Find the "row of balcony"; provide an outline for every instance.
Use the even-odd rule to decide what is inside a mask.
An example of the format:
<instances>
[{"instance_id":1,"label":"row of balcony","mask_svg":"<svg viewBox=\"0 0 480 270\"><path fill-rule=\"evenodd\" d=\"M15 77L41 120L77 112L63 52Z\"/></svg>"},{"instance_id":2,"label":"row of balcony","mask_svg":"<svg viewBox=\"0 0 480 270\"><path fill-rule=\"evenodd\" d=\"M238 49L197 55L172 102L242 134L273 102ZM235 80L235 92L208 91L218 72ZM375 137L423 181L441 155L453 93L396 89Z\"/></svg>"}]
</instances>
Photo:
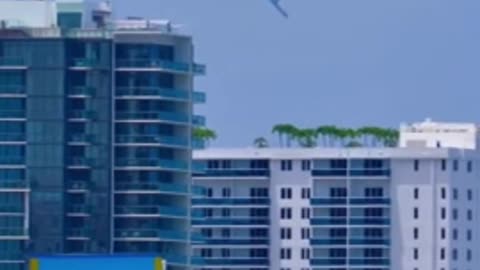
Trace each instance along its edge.
<instances>
[{"instance_id":1,"label":"row of balcony","mask_svg":"<svg viewBox=\"0 0 480 270\"><path fill-rule=\"evenodd\" d=\"M341 265L343 266L348 264L349 265L354 265L356 266L361 265L370 266L368 265L381 266L389 266L391 261L387 258L353 258L349 259L343 258L315 258L310 260L311 265L318 266L324 266L329 265L336 266Z\"/></svg>"},{"instance_id":2,"label":"row of balcony","mask_svg":"<svg viewBox=\"0 0 480 270\"><path fill-rule=\"evenodd\" d=\"M390 223L390 218L386 217L382 217L374 218L373 217L367 218L352 218L346 219L348 218L328 217L321 218L317 217L315 217L311 219L310 220L311 225L389 225Z\"/></svg>"},{"instance_id":3,"label":"row of balcony","mask_svg":"<svg viewBox=\"0 0 480 270\"><path fill-rule=\"evenodd\" d=\"M206 66L204 65L194 63L192 64L170 61L161 59L156 59L148 58L146 59L120 59L116 61L116 65L117 69L128 68L128 69L137 68L150 68L166 70L175 72L188 73L193 73L199 75L204 75L206 72Z\"/></svg>"},{"instance_id":4,"label":"row of balcony","mask_svg":"<svg viewBox=\"0 0 480 270\"><path fill-rule=\"evenodd\" d=\"M347 245L387 245L391 244L389 239L377 238L357 238L353 239L337 238L314 238L310 240L310 242L312 246L334 245Z\"/></svg>"},{"instance_id":5,"label":"row of balcony","mask_svg":"<svg viewBox=\"0 0 480 270\"><path fill-rule=\"evenodd\" d=\"M26 180L21 179L15 180L11 179L8 179L4 180L0 180L0 189L23 189L28 188L28 185Z\"/></svg>"},{"instance_id":6,"label":"row of balcony","mask_svg":"<svg viewBox=\"0 0 480 270\"><path fill-rule=\"evenodd\" d=\"M206 169L200 173L196 174L193 175L196 177L203 177L207 178L212 177L255 177L268 178L270 175L270 170L268 169L251 169L245 168L247 169Z\"/></svg>"},{"instance_id":7,"label":"row of balcony","mask_svg":"<svg viewBox=\"0 0 480 270\"><path fill-rule=\"evenodd\" d=\"M184 218L189 216L188 210L183 208L166 206L150 205L134 205L130 206L116 206L114 210L116 216L135 215L149 215L168 216L175 217ZM75 204L69 206L67 210L67 214L90 214L94 210L91 206L84 204ZM192 218L203 218L203 213L191 213Z\"/></svg>"},{"instance_id":8,"label":"row of balcony","mask_svg":"<svg viewBox=\"0 0 480 270\"><path fill-rule=\"evenodd\" d=\"M191 203L195 206L205 205L208 206L218 206L233 205L231 206L238 205L263 205L267 206L271 203L269 198L194 198Z\"/></svg>"},{"instance_id":9,"label":"row of balcony","mask_svg":"<svg viewBox=\"0 0 480 270\"><path fill-rule=\"evenodd\" d=\"M267 258L203 258L204 264L208 266L218 266L227 265L225 266L234 265L255 266L259 265L264 266L270 265L269 264L269 259Z\"/></svg>"},{"instance_id":10,"label":"row of balcony","mask_svg":"<svg viewBox=\"0 0 480 270\"><path fill-rule=\"evenodd\" d=\"M226 238L205 238L203 243L201 244L210 245L268 245L270 242L268 238L248 238L244 239Z\"/></svg>"},{"instance_id":11,"label":"row of balcony","mask_svg":"<svg viewBox=\"0 0 480 270\"><path fill-rule=\"evenodd\" d=\"M339 177L343 176L345 177L349 176L354 177L388 177L392 174L390 169L352 169L346 170L348 169L313 169L311 173L313 177L314 176L323 177Z\"/></svg>"},{"instance_id":12,"label":"row of balcony","mask_svg":"<svg viewBox=\"0 0 480 270\"><path fill-rule=\"evenodd\" d=\"M205 219L201 220L193 220L193 225L205 226L206 225L216 225L237 226L241 226L246 225L244 226L259 225L267 225L271 224L269 218L259 218L249 217L244 218L232 217L228 218L216 217L206 217Z\"/></svg>"},{"instance_id":13,"label":"row of balcony","mask_svg":"<svg viewBox=\"0 0 480 270\"><path fill-rule=\"evenodd\" d=\"M114 234L116 239L140 238L154 238L171 240L176 241L187 241L188 232L184 231L163 230L149 229L116 229ZM203 242L204 240L203 236L196 234L191 234L191 240L195 242Z\"/></svg>"},{"instance_id":14,"label":"row of balcony","mask_svg":"<svg viewBox=\"0 0 480 270\"><path fill-rule=\"evenodd\" d=\"M157 87L151 86L152 87L140 86L133 86L129 87L116 87L116 96L119 97L141 96L144 97L158 97L169 98L177 100L189 101L190 97L190 92L187 90L174 89ZM204 103L206 100L206 96L204 92L193 92L191 97L193 102L198 103Z\"/></svg>"},{"instance_id":15,"label":"row of balcony","mask_svg":"<svg viewBox=\"0 0 480 270\"><path fill-rule=\"evenodd\" d=\"M388 205L392 202L390 198L376 197L369 197L347 198L344 197L340 198L332 198L327 197L325 198L313 198L310 200L312 205L344 205L348 204L357 205L363 205L368 204L366 205L373 204L371 205L383 204Z\"/></svg>"}]
</instances>

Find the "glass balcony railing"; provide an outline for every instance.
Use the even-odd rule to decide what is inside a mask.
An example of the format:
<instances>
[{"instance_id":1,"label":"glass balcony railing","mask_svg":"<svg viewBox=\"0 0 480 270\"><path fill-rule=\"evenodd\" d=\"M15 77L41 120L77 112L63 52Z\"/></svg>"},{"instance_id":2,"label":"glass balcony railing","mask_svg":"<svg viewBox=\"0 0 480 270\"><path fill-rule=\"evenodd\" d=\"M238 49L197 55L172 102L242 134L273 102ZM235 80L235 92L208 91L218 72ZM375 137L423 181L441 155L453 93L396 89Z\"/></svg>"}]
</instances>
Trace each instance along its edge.
<instances>
[{"instance_id":1,"label":"glass balcony railing","mask_svg":"<svg viewBox=\"0 0 480 270\"><path fill-rule=\"evenodd\" d=\"M207 192L206 188L199 186L192 186L192 194L198 196L206 196Z\"/></svg>"},{"instance_id":2,"label":"glass balcony railing","mask_svg":"<svg viewBox=\"0 0 480 270\"><path fill-rule=\"evenodd\" d=\"M134 158L117 158L115 163L117 167L156 167L165 169L178 170L188 170L188 162L183 161L169 160L156 159Z\"/></svg>"},{"instance_id":3,"label":"glass balcony railing","mask_svg":"<svg viewBox=\"0 0 480 270\"><path fill-rule=\"evenodd\" d=\"M348 240L349 245L355 245L353 246L360 245L389 245L389 240L387 239L377 238L379 239L373 238L354 238L356 239L352 239ZM314 236L314 238L310 240L311 245L347 245L347 239L343 238L315 238Z\"/></svg>"},{"instance_id":4,"label":"glass balcony railing","mask_svg":"<svg viewBox=\"0 0 480 270\"><path fill-rule=\"evenodd\" d=\"M387 205L391 202L390 198L377 198L373 197L369 198L370 197L356 198L330 198L326 197L328 198L312 198L311 200L311 204L314 205L346 205L347 203L351 205L370 205L368 204L376 205L380 205L384 204Z\"/></svg>"},{"instance_id":5,"label":"glass balcony railing","mask_svg":"<svg viewBox=\"0 0 480 270\"><path fill-rule=\"evenodd\" d=\"M9 179L5 180L0 180L0 189L20 189L27 188L27 184L26 180L16 180Z\"/></svg>"},{"instance_id":6,"label":"glass balcony railing","mask_svg":"<svg viewBox=\"0 0 480 270\"><path fill-rule=\"evenodd\" d=\"M208 265L261 265L265 266L269 265L269 259L267 258L215 258L204 258L205 264Z\"/></svg>"},{"instance_id":7,"label":"glass balcony railing","mask_svg":"<svg viewBox=\"0 0 480 270\"><path fill-rule=\"evenodd\" d=\"M206 118L204 116L194 115L192 120L192 124L196 126L205 126L206 124Z\"/></svg>"},{"instance_id":8,"label":"glass balcony railing","mask_svg":"<svg viewBox=\"0 0 480 270\"><path fill-rule=\"evenodd\" d=\"M90 207L84 204L78 204L74 205L70 205L68 208L67 206L67 212L71 214L88 214L90 211Z\"/></svg>"},{"instance_id":9,"label":"glass balcony railing","mask_svg":"<svg viewBox=\"0 0 480 270\"><path fill-rule=\"evenodd\" d=\"M23 228L0 228L0 236L27 236L29 231Z\"/></svg>"},{"instance_id":10,"label":"glass balcony railing","mask_svg":"<svg viewBox=\"0 0 480 270\"><path fill-rule=\"evenodd\" d=\"M0 141L7 142L19 142L26 141L26 135L23 133L0 133Z\"/></svg>"},{"instance_id":11,"label":"glass balcony railing","mask_svg":"<svg viewBox=\"0 0 480 270\"><path fill-rule=\"evenodd\" d=\"M268 169L205 169L204 171L197 173L194 174L194 176L199 177L269 177L270 175L270 170Z\"/></svg>"},{"instance_id":12,"label":"glass balcony railing","mask_svg":"<svg viewBox=\"0 0 480 270\"><path fill-rule=\"evenodd\" d=\"M187 114L177 113L172 112L154 111L132 111L134 112L116 111L116 120L151 120L166 121L182 123L189 123L189 118Z\"/></svg>"},{"instance_id":13,"label":"glass balcony railing","mask_svg":"<svg viewBox=\"0 0 480 270\"><path fill-rule=\"evenodd\" d=\"M189 212L185 209L176 207L160 206L147 206L141 205L139 206L119 206L115 207L115 214L120 215L161 215L179 217L187 217Z\"/></svg>"},{"instance_id":14,"label":"glass balcony railing","mask_svg":"<svg viewBox=\"0 0 480 270\"><path fill-rule=\"evenodd\" d=\"M188 138L184 138L176 136L170 136L148 135L116 135L115 138L116 143L126 144L129 143L133 143L156 144L161 144L182 147L188 147L189 143Z\"/></svg>"},{"instance_id":15,"label":"glass balcony railing","mask_svg":"<svg viewBox=\"0 0 480 270\"><path fill-rule=\"evenodd\" d=\"M270 199L268 198L193 198L192 201L193 205L216 205L214 206L223 205L269 205L270 203Z\"/></svg>"},{"instance_id":16,"label":"glass balcony railing","mask_svg":"<svg viewBox=\"0 0 480 270\"><path fill-rule=\"evenodd\" d=\"M267 218L263 219L255 218L256 219L248 218L233 218L235 217L227 218L218 218L206 217L206 219L202 220L194 220L192 221L193 225L269 225L270 223L269 219Z\"/></svg>"},{"instance_id":17,"label":"glass balcony railing","mask_svg":"<svg viewBox=\"0 0 480 270\"><path fill-rule=\"evenodd\" d=\"M25 212L25 208L23 205L17 204L0 204L0 213L21 213Z\"/></svg>"},{"instance_id":18,"label":"glass balcony railing","mask_svg":"<svg viewBox=\"0 0 480 270\"><path fill-rule=\"evenodd\" d=\"M367 218L351 218L347 220L347 218L331 217L315 217L310 220L311 224L314 225L369 225L389 225L390 223L390 219L388 218L375 218L371 217Z\"/></svg>"},{"instance_id":19,"label":"glass balcony railing","mask_svg":"<svg viewBox=\"0 0 480 270\"><path fill-rule=\"evenodd\" d=\"M26 117L26 113L25 110L0 110L0 118L24 118Z\"/></svg>"},{"instance_id":20,"label":"glass balcony railing","mask_svg":"<svg viewBox=\"0 0 480 270\"><path fill-rule=\"evenodd\" d=\"M199 64L193 64L191 65L187 63L177 62L169 60L162 59L146 58L142 59L141 57L136 59L121 59L117 60L116 64L117 68L155 68L167 70L175 72L179 72L186 73L191 72L195 74L202 75L206 74L206 66Z\"/></svg>"},{"instance_id":21,"label":"glass balcony railing","mask_svg":"<svg viewBox=\"0 0 480 270\"><path fill-rule=\"evenodd\" d=\"M25 165L25 157L19 157L12 156L8 157L0 157L0 165Z\"/></svg>"},{"instance_id":22,"label":"glass balcony railing","mask_svg":"<svg viewBox=\"0 0 480 270\"><path fill-rule=\"evenodd\" d=\"M203 92L193 92L193 101L198 104L202 104L206 102L206 94Z\"/></svg>"},{"instance_id":23,"label":"glass balcony railing","mask_svg":"<svg viewBox=\"0 0 480 270\"><path fill-rule=\"evenodd\" d=\"M7 85L0 85L0 94L13 94L11 95L25 94L25 86L23 85L15 85L9 84Z\"/></svg>"},{"instance_id":24,"label":"glass balcony railing","mask_svg":"<svg viewBox=\"0 0 480 270\"><path fill-rule=\"evenodd\" d=\"M347 219L345 218L335 218L325 217L323 218L314 218L310 219L311 224L314 225L347 225Z\"/></svg>"},{"instance_id":25,"label":"glass balcony railing","mask_svg":"<svg viewBox=\"0 0 480 270\"><path fill-rule=\"evenodd\" d=\"M269 239L265 238L266 239L257 239L253 238L249 239L227 239L229 238L217 239L208 238L206 239L205 240L205 244L210 245L267 245L270 243Z\"/></svg>"},{"instance_id":26,"label":"glass balcony railing","mask_svg":"<svg viewBox=\"0 0 480 270\"><path fill-rule=\"evenodd\" d=\"M378 177L383 176L387 177L391 175L391 173L390 169L349 169L351 170L343 169L330 169L326 168L324 169L316 168L312 170L312 176L317 176L321 177L325 176L336 177L344 177L348 176L355 177Z\"/></svg>"},{"instance_id":27,"label":"glass balcony railing","mask_svg":"<svg viewBox=\"0 0 480 270\"><path fill-rule=\"evenodd\" d=\"M68 118L73 119L86 119L91 120L95 118L96 117L96 113L94 111L86 110L73 110L68 112Z\"/></svg>"},{"instance_id":28,"label":"glass balcony railing","mask_svg":"<svg viewBox=\"0 0 480 270\"><path fill-rule=\"evenodd\" d=\"M16 57L18 58L9 57L11 58L0 58L0 67L13 66L18 67L16 66L20 66L22 67L26 66L24 59L20 58Z\"/></svg>"},{"instance_id":29,"label":"glass balcony railing","mask_svg":"<svg viewBox=\"0 0 480 270\"><path fill-rule=\"evenodd\" d=\"M73 86L69 91L69 95L74 95L87 96L91 96L95 95L96 90L94 87L82 86Z\"/></svg>"},{"instance_id":30,"label":"glass balcony railing","mask_svg":"<svg viewBox=\"0 0 480 270\"><path fill-rule=\"evenodd\" d=\"M347 263L347 259L345 258L315 258L310 260L310 264L314 266L323 266L330 265L334 266L339 265L346 265Z\"/></svg>"},{"instance_id":31,"label":"glass balcony railing","mask_svg":"<svg viewBox=\"0 0 480 270\"><path fill-rule=\"evenodd\" d=\"M352 265L374 265L379 266L377 265L385 266L389 266L390 264L390 260L387 258L351 258L353 259L349 259L349 264Z\"/></svg>"},{"instance_id":32,"label":"glass balcony railing","mask_svg":"<svg viewBox=\"0 0 480 270\"><path fill-rule=\"evenodd\" d=\"M168 230L143 229L115 229L115 237L118 238L156 238L170 240L182 240L187 241L188 232Z\"/></svg>"},{"instance_id":33,"label":"glass balcony railing","mask_svg":"<svg viewBox=\"0 0 480 270\"><path fill-rule=\"evenodd\" d=\"M172 193L176 193L187 194L188 192L188 186L184 185L176 184L172 184L157 182L128 182L123 183L115 183L115 191L156 191Z\"/></svg>"},{"instance_id":34,"label":"glass balcony railing","mask_svg":"<svg viewBox=\"0 0 480 270\"><path fill-rule=\"evenodd\" d=\"M349 224L352 225L389 225L390 223L390 219L385 217L385 218L380 217L378 218L371 217L367 218L352 218L349 220Z\"/></svg>"},{"instance_id":35,"label":"glass balcony railing","mask_svg":"<svg viewBox=\"0 0 480 270\"><path fill-rule=\"evenodd\" d=\"M189 92L186 90L175 89L155 87L116 87L116 95L121 97L122 96L156 96L184 100L189 100Z\"/></svg>"},{"instance_id":36,"label":"glass balcony railing","mask_svg":"<svg viewBox=\"0 0 480 270\"><path fill-rule=\"evenodd\" d=\"M91 68L100 67L101 65L98 59L92 58L74 58L72 62L72 67L89 68Z\"/></svg>"}]
</instances>

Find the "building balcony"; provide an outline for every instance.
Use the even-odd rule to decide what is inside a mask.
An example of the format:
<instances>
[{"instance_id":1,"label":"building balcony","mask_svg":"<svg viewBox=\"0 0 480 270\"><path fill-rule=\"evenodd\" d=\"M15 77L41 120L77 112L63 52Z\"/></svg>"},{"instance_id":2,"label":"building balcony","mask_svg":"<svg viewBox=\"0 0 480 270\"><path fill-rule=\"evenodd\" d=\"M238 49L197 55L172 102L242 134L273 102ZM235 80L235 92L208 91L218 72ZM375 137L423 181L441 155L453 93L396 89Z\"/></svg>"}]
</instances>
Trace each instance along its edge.
<instances>
[{"instance_id":1,"label":"building balcony","mask_svg":"<svg viewBox=\"0 0 480 270\"><path fill-rule=\"evenodd\" d=\"M202 104L206 103L206 94L203 92L193 92L193 102L197 104Z\"/></svg>"},{"instance_id":2,"label":"building balcony","mask_svg":"<svg viewBox=\"0 0 480 270\"><path fill-rule=\"evenodd\" d=\"M171 136L149 135L118 135L114 137L117 144L160 144L168 146L183 147L189 147L189 142L188 138L184 138L176 136Z\"/></svg>"},{"instance_id":3,"label":"building balcony","mask_svg":"<svg viewBox=\"0 0 480 270\"><path fill-rule=\"evenodd\" d=\"M390 218L386 217L374 217L362 218L358 217L360 218L351 218L349 221L349 225L389 225L390 223Z\"/></svg>"},{"instance_id":4,"label":"building balcony","mask_svg":"<svg viewBox=\"0 0 480 270\"><path fill-rule=\"evenodd\" d=\"M68 94L72 96L83 96L90 97L95 95L96 91L97 90L93 87L83 86L75 86L71 88L70 89L68 93Z\"/></svg>"},{"instance_id":5,"label":"building balcony","mask_svg":"<svg viewBox=\"0 0 480 270\"><path fill-rule=\"evenodd\" d=\"M188 213L187 209L180 208L176 207L162 206L150 206L139 205L137 206L119 206L115 207L115 215L118 216L126 215L139 216L145 215L150 216L167 216L184 218L188 218Z\"/></svg>"},{"instance_id":6,"label":"building balcony","mask_svg":"<svg viewBox=\"0 0 480 270\"><path fill-rule=\"evenodd\" d=\"M10 251L2 250L4 251L0 251L0 261L21 261L25 260L25 256L23 251L22 250L14 251ZM20 269L22 268L18 268L16 269ZM7 265L6 269L8 267ZM22 263L23 265L23 262Z\"/></svg>"},{"instance_id":7,"label":"building balcony","mask_svg":"<svg viewBox=\"0 0 480 270\"><path fill-rule=\"evenodd\" d=\"M389 245L389 239L373 238L354 238L356 239L352 239L348 240L348 244L351 246L374 245ZM320 246L341 245L347 245L347 239L345 238L315 238L315 237L309 240L312 246Z\"/></svg>"},{"instance_id":8,"label":"building balcony","mask_svg":"<svg viewBox=\"0 0 480 270\"><path fill-rule=\"evenodd\" d=\"M227 206L237 206L235 205L244 206L270 206L270 198L193 198L191 203L195 206L220 206L218 207Z\"/></svg>"},{"instance_id":9,"label":"building balcony","mask_svg":"<svg viewBox=\"0 0 480 270\"><path fill-rule=\"evenodd\" d=\"M143 229L142 229L115 229L115 236L116 240L118 240L150 238L175 241L187 241L188 237L188 232L168 230Z\"/></svg>"},{"instance_id":10,"label":"building balcony","mask_svg":"<svg viewBox=\"0 0 480 270\"><path fill-rule=\"evenodd\" d=\"M170 112L158 111L139 111L127 112L117 111L115 115L117 120L130 121L162 121L178 123L185 124L189 124L189 118L187 114Z\"/></svg>"},{"instance_id":11,"label":"building balcony","mask_svg":"<svg viewBox=\"0 0 480 270\"><path fill-rule=\"evenodd\" d=\"M204 169L202 172L194 174L194 177L203 177L207 178L216 177L255 177L266 178L270 177L270 170L268 169Z\"/></svg>"},{"instance_id":12,"label":"building balcony","mask_svg":"<svg viewBox=\"0 0 480 270\"><path fill-rule=\"evenodd\" d=\"M389 266L390 264L390 260L387 258L352 258L350 259L349 260L349 264L352 265L358 266L359 265L372 266L370 265L381 266Z\"/></svg>"},{"instance_id":13,"label":"building balcony","mask_svg":"<svg viewBox=\"0 0 480 270\"><path fill-rule=\"evenodd\" d=\"M115 185L115 191L120 193L125 192L154 192L164 193L185 194L189 194L188 187L187 185L173 184L158 182L117 182Z\"/></svg>"},{"instance_id":14,"label":"building balcony","mask_svg":"<svg viewBox=\"0 0 480 270\"><path fill-rule=\"evenodd\" d=\"M115 164L116 167L154 167L158 169L177 170L187 171L189 167L188 162L183 161L155 159L135 158L117 158Z\"/></svg>"},{"instance_id":15,"label":"building balcony","mask_svg":"<svg viewBox=\"0 0 480 270\"><path fill-rule=\"evenodd\" d=\"M312 198L310 201L312 205L346 205L348 200L346 199L348 198L331 198L325 197L327 198Z\"/></svg>"},{"instance_id":16,"label":"building balcony","mask_svg":"<svg viewBox=\"0 0 480 270\"><path fill-rule=\"evenodd\" d=\"M96 114L94 111L88 110L72 110L68 112L68 118L74 120L72 119L85 120L93 120L96 118Z\"/></svg>"},{"instance_id":17,"label":"building balcony","mask_svg":"<svg viewBox=\"0 0 480 270\"><path fill-rule=\"evenodd\" d=\"M348 199L344 197L340 198L330 198L326 197L328 198L313 198L310 200L312 205L347 205L347 203L350 205L389 205L390 203L390 199L388 198L378 198L370 197L372 198L366 197L348 198Z\"/></svg>"},{"instance_id":18,"label":"building balcony","mask_svg":"<svg viewBox=\"0 0 480 270\"><path fill-rule=\"evenodd\" d=\"M0 204L0 214L23 214L25 211L25 207L22 205L16 204L18 205L12 204Z\"/></svg>"},{"instance_id":19,"label":"building balcony","mask_svg":"<svg viewBox=\"0 0 480 270\"><path fill-rule=\"evenodd\" d=\"M24 95L26 94L25 85L15 85L10 84L6 85L0 85L0 95L16 95L14 96L20 95Z\"/></svg>"},{"instance_id":20,"label":"building balcony","mask_svg":"<svg viewBox=\"0 0 480 270\"><path fill-rule=\"evenodd\" d=\"M26 114L25 110L0 110L0 118L3 119L22 119L26 118Z\"/></svg>"},{"instance_id":21,"label":"building balcony","mask_svg":"<svg viewBox=\"0 0 480 270\"><path fill-rule=\"evenodd\" d=\"M25 165L25 157L19 157L11 156L9 157L0 157L0 166L3 165L9 166L12 165Z\"/></svg>"},{"instance_id":22,"label":"building balcony","mask_svg":"<svg viewBox=\"0 0 480 270\"><path fill-rule=\"evenodd\" d=\"M0 141L3 142L9 142L7 143L14 142L25 142L26 140L26 135L23 133L0 133Z\"/></svg>"},{"instance_id":23,"label":"building balcony","mask_svg":"<svg viewBox=\"0 0 480 270\"><path fill-rule=\"evenodd\" d=\"M328 258L315 258L310 260L310 264L313 266L337 266L342 265L342 266L347 264L347 259L345 258L330 258L326 257Z\"/></svg>"},{"instance_id":24,"label":"building balcony","mask_svg":"<svg viewBox=\"0 0 480 270\"><path fill-rule=\"evenodd\" d=\"M229 245L245 245L249 246L254 245L269 245L270 242L268 238L261 238L263 239L257 238L248 238L244 239L236 238L206 238L204 244L207 245L214 245L218 246Z\"/></svg>"},{"instance_id":25,"label":"building balcony","mask_svg":"<svg viewBox=\"0 0 480 270\"><path fill-rule=\"evenodd\" d=\"M22 179L17 180L7 179L8 180L4 180L0 181L0 189L11 189L15 190L20 189L26 189L28 188L27 181Z\"/></svg>"},{"instance_id":26,"label":"building balcony","mask_svg":"<svg viewBox=\"0 0 480 270\"><path fill-rule=\"evenodd\" d=\"M116 97L142 97L157 98L155 97L166 98L175 100L190 101L190 92L187 90L183 90L177 89L146 86L136 86L138 87L132 86L134 87L116 87Z\"/></svg>"},{"instance_id":27,"label":"building balcony","mask_svg":"<svg viewBox=\"0 0 480 270\"><path fill-rule=\"evenodd\" d=\"M86 68L90 69L95 68L101 68L102 66L98 59L92 58L76 58L72 60L71 65L72 68Z\"/></svg>"},{"instance_id":28,"label":"building balcony","mask_svg":"<svg viewBox=\"0 0 480 270\"><path fill-rule=\"evenodd\" d=\"M205 265L214 266L220 266L224 265L226 266L235 265L256 266L258 265L265 266L269 265L269 259L267 258L204 258L204 261Z\"/></svg>"},{"instance_id":29,"label":"building balcony","mask_svg":"<svg viewBox=\"0 0 480 270\"><path fill-rule=\"evenodd\" d=\"M260 218L242 218L232 217L228 218L214 217L205 217L205 219L203 220L193 220L193 225L213 225L236 226L246 226L253 225L251 226L260 225L269 225L271 221L267 218L262 219Z\"/></svg>"},{"instance_id":30,"label":"building balcony","mask_svg":"<svg viewBox=\"0 0 480 270\"><path fill-rule=\"evenodd\" d=\"M192 64L172 61L170 60L159 59L149 58L142 59L141 57L136 59L120 59L116 61L116 65L117 69L157 69L179 73L191 73L200 75L204 75L206 72L206 68L204 65L196 64Z\"/></svg>"},{"instance_id":31,"label":"building balcony","mask_svg":"<svg viewBox=\"0 0 480 270\"><path fill-rule=\"evenodd\" d=\"M22 58L16 58L11 57L7 58L0 58L0 68L4 69L7 68L26 68L27 66L25 60Z\"/></svg>"},{"instance_id":32,"label":"building balcony","mask_svg":"<svg viewBox=\"0 0 480 270\"><path fill-rule=\"evenodd\" d=\"M29 235L28 232L28 230L24 228L20 228L16 227L8 228L3 227L1 228L0 229L0 238L11 237L24 237Z\"/></svg>"},{"instance_id":33,"label":"building balcony","mask_svg":"<svg viewBox=\"0 0 480 270\"><path fill-rule=\"evenodd\" d=\"M203 116L198 115L194 115L192 120L192 124L195 126L205 126L206 124L206 118Z\"/></svg>"},{"instance_id":34,"label":"building balcony","mask_svg":"<svg viewBox=\"0 0 480 270\"><path fill-rule=\"evenodd\" d=\"M325 217L317 217L310 219L311 226L312 225L347 225L347 218L343 218Z\"/></svg>"},{"instance_id":35,"label":"building balcony","mask_svg":"<svg viewBox=\"0 0 480 270\"><path fill-rule=\"evenodd\" d=\"M351 198L349 202L353 205L389 205L391 200L389 199L391 198L380 198L366 197L364 198Z\"/></svg>"},{"instance_id":36,"label":"building balcony","mask_svg":"<svg viewBox=\"0 0 480 270\"><path fill-rule=\"evenodd\" d=\"M343 169L321 169L317 168L312 170L312 176L325 177L348 177L346 176L355 177L390 177L391 173L390 169L349 169L351 170Z\"/></svg>"},{"instance_id":37,"label":"building balcony","mask_svg":"<svg viewBox=\"0 0 480 270\"><path fill-rule=\"evenodd\" d=\"M352 218L346 219L348 218L332 217L315 217L310 220L310 221L312 225L368 225L389 225L390 223L390 219L386 217L381 217L375 218L373 217L363 218L357 217L359 218Z\"/></svg>"},{"instance_id":38,"label":"building balcony","mask_svg":"<svg viewBox=\"0 0 480 270\"><path fill-rule=\"evenodd\" d=\"M71 143L94 143L95 141L95 136L90 134L70 134L68 137L68 142Z\"/></svg>"}]
</instances>

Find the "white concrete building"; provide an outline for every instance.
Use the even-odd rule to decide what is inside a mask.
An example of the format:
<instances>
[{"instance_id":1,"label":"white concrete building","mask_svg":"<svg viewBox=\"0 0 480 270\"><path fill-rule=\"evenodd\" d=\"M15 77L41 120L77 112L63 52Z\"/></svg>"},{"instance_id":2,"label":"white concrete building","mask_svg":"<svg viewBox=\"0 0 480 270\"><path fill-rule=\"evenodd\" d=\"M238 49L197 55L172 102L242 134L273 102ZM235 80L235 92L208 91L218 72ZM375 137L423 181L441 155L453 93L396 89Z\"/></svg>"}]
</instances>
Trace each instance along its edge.
<instances>
[{"instance_id":1,"label":"white concrete building","mask_svg":"<svg viewBox=\"0 0 480 270\"><path fill-rule=\"evenodd\" d=\"M477 149L480 141L480 136L479 127L473 123L464 123L434 122L429 119L427 119L423 122L408 124L402 124L400 128L400 147L414 147L423 148L421 147L439 148L443 147L450 148L473 149Z\"/></svg>"},{"instance_id":2,"label":"white concrete building","mask_svg":"<svg viewBox=\"0 0 480 270\"><path fill-rule=\"evenodd\" d=\"M206 197L196 197L193 201L194 211L204 211L206 219L194 221L194 229L202 232L207 239L194 247L194 255L203 256L205 261L201 269L276 270L347 269L370 270L475 270L480 262L479 230L480 166L477 151L439 148L353 149L318 149L214 149L197 151L193 157L207 167L204 173L195 175L194 184L206 187Z\"/></svg>"}]
</instances>

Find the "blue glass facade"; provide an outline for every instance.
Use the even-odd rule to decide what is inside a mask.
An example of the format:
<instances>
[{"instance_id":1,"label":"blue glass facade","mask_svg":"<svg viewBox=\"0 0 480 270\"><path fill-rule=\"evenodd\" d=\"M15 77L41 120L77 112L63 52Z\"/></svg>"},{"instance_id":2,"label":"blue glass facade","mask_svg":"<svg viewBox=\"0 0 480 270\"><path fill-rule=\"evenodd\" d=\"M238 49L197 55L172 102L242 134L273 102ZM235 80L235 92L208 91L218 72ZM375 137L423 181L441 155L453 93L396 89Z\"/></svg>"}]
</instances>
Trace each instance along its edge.
<instances>
[{"instance_id":1,"label":"blue glass facade","mask_svg":"<svg viewBox=\"0 0 480 270\"><path fill-rule=\"evenodd\" d=\"M155 253L171 258L169 269L187 269L192 262L200 262L190 256L190 241L196 237L190 234L191 172L191 129L194 124L193 103L206 101L203 93L193 92L193 75L203 73L192 63L191 38L153 32L149 34L125 33L111 33L110 38L68 38L64 28L62 35L50 37L27 36L23 31L9 30L0 31L0 270L23 270L25 254L82 253ZM70 18L68 14L60 14L66 28L76 27L78 18Z\"/></svg>"}]
</instances>

